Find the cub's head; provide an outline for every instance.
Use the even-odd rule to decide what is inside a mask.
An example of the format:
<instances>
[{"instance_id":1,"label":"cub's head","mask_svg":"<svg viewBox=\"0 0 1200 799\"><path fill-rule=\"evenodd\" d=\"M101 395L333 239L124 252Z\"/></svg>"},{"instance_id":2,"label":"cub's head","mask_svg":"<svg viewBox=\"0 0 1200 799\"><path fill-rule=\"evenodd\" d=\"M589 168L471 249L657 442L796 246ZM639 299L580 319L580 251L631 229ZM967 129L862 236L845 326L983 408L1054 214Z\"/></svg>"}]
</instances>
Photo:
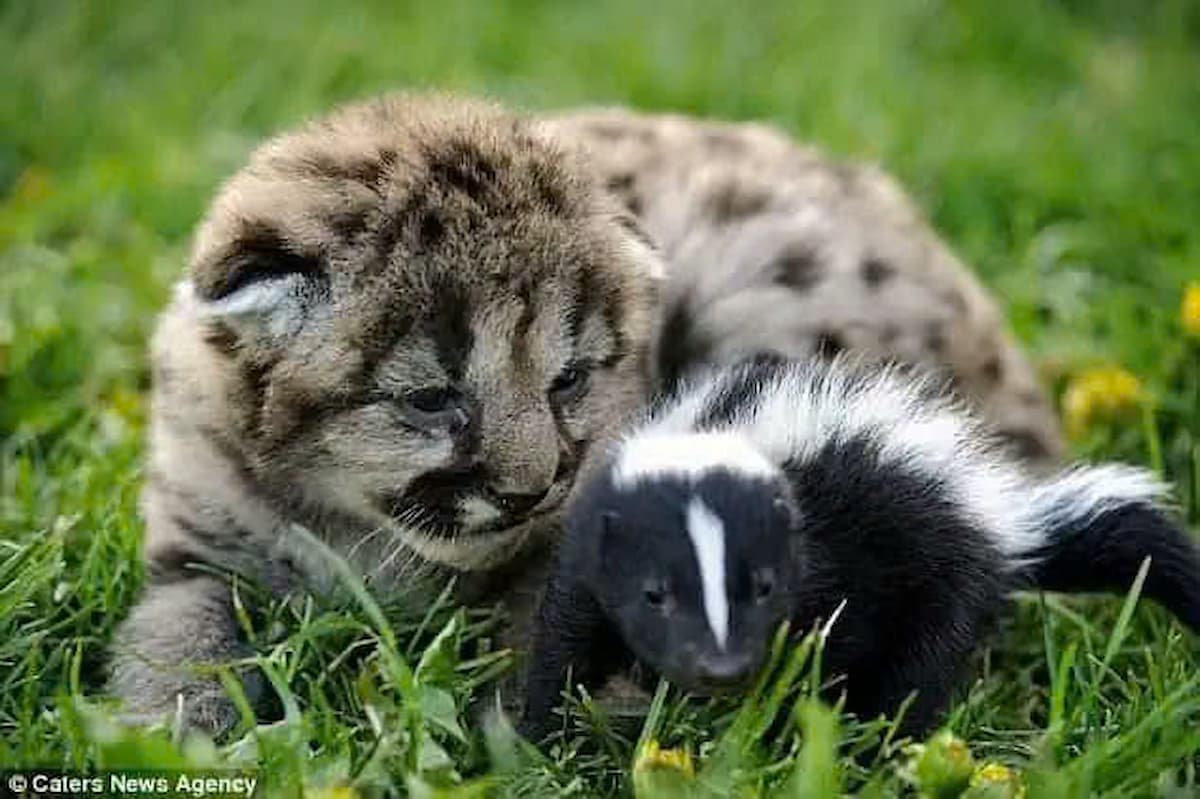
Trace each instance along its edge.
<instances>
[{"instance_id":1,"label":"cub's head","mask_svg":"<svg viewBox=\"0 0 1200 799\"><path fill-rule=\"evenodd\" d=\"M426 559L461 568L481 568L507 558L537 520L560 507L587 447L642 399L643 362L655 279L662 268L634 224L568 155L524 120L489 106L435 97L393 97L350 107L263 145L221 191L196 237L189 279L180 285L175 307L195 317L204 345L222 360L235 445L253 477L304 519L350 520L374 530L383 528Z\"/></svg>"},{"instance_id":2,"label":"cub's head","mask_svg":"<svg viewBox=\"0 0 1200 799\"><path fill-rule=\"evenodd\" d=\"M779 469L737 435L727 433L698 433L678 435L645 435L624 441L609 469L600 472L583 487L567 515L570 540L566 556L578 558L571 568L580 570L630 648L643 661L683 689L707 695L741 687L755 677L766 658L768 646L780 624L788 618L800 566L796 510L790 488Z\"/></svg>"}]
</instances>

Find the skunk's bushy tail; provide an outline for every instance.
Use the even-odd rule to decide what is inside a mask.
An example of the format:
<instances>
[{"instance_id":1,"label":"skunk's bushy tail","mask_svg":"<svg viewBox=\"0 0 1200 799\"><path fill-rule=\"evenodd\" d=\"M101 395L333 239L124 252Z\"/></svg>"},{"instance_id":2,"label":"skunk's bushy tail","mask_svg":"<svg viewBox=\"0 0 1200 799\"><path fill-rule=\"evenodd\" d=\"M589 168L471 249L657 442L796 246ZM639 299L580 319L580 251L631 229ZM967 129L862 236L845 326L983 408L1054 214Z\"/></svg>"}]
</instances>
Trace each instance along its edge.
<instances>
[{"instance_id":1,"label":"skunk's bushy tail","mask_svg":"<svg viewBox=\"0 0 1200 799\"><path fill-rule=\"evenodd\" d=\"M1200 632L1200 547L1165 505L1167 489L1147 471L1120 465L1074 468L1036 486L1024 511L1029 527L1041 534L1029 539L1041 541L1022 554L1030 587L1063 592L1128 591L1146 557L1152 559L1142 594L1160 603L1196 632Z\"/></svg>"}]
</instances>

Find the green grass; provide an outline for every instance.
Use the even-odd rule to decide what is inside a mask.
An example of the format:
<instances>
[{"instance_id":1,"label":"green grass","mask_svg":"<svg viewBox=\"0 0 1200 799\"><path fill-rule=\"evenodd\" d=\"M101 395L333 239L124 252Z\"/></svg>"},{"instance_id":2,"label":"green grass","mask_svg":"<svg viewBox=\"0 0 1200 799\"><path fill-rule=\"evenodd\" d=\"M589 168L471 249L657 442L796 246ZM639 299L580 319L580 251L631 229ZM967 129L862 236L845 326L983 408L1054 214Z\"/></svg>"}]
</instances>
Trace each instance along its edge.
<instances>
[{"instance_id":1,"label":"green grass","mask_svg":"<svg viewBox=\"0 0 1200 799\"><path fill-rule=\"evenodd\" d=\"M1200 523L1200 345L1185 345L1179 324L1180 289L1200 274L1200 5L1192 0L889 0L818 3L554 2L321 3L274 0L259 3L9 2L0 7L0 411L0 763L65 767L218 763L262 766L279 791L352 782L366 795L392 785L419 797L456 784L458 795L629 795L635 740L584 698L578 723L544 759L514 744L501 723L481 730L466 705L489 698L484 684L500 665L487 651L489 614L439 607L418 618L359 600L340 607L268 607L247 624L269 675L283 691L285 720L267 727L246 726L224 747L174 741L170 731L132 735L106 725L97 692L106 643L141 581L136 507L147 381L145 341L156 311L184 261L189 233L214 188L260 137L345 99L395 87L430 86L485 93L531 108L610 102L739 118L766 118L837 153L876 160L901 177L942 232L1004 300L1014 326L1056 392L1085 367L1118 363L1139 376L1153 402L1145 417L1098 425L1076 445L1077 455L1152 463L1167 472L1190 524ZM976 665L976 679L947 722L978 759L1009 764L1023 772L1032 796L1194 795L1200 791L1200 646L1158 609L1105 601L1024 598ZM841 759L843 752L879 741L883 730L846 724L804 699L808 665L780 656L797 667L734 708L661 697L648 728L664 746L685 746L697 761L697 783L665 770L640 769L638 795L751 795L760 788L818 797L840 789L887 796L930 768L887 745L872 765Z\"/></svg>"}]
</instances>

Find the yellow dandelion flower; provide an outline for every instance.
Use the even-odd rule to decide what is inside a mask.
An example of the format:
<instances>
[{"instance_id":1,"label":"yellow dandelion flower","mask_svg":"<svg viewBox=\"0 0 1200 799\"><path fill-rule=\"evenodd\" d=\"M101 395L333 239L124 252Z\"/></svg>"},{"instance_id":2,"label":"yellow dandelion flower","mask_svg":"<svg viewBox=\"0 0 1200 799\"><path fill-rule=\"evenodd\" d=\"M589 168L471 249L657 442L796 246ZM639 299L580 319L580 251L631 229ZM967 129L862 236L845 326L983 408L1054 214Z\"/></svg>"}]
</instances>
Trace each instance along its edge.
<instances>
[{"instance_id":1,"label":"yellow dandelion flower","mask_svg":"<svg viewBox=\"0 0 1200 799\"><path fill-rule=\"evenodd\" d=\"M972 778L972 784L988 781L1001 782L1012 781L1014 778L1014 772L1003 764L991 762L992 763L986 763L979 767Z\"/></svg>"},{"instance_id":2,"label":"yellow dandelion flower","mask_svg":"<svg viewBox=\"0 0 1200 799\"><path fill-rule=\"evenodd\" d=\"M911 782L915 783L921 796L928 797L957 797L967 788L974 766L970 750L964 741L948 731L941 731L933 736L927 743L912 747L912 757L907 770Z\"/></svg>"},{"instance_id":3,"label":"yellow dandelion flower","mask_svg":"<svg viewBox=\"0 0 1200 799\"><path fill-rule=\"evenodd\" d=\"M142 397L136 392L123 388L116 388L108 395L108 409L127 421L133 422L141 419L143 406Z\"/></svg>"},{"instance_id":4,"label":"yellow dandelion flower","mask_svg":"<svg viewBox=\"0 0 1200 799\"><path fill-rule=\"evenodd\" d=\"M690 795L690 787L694 781L695 775L694 765L689 753L683 749L662 749L657 741L651 740L641 747L635 759L633 769L634 797L684 797Z\"/></svg>"},{"instance_id":5,"label":"yellow dandelion flower","mask_svg":"<svg viewBox=\"0 0 1200 799\"><path fill-rule=\"evenodd\" d=\"M338 785L313 789L309 788L304 791L304 796L308 799L360 799L360 794L351 786Z\"/></svg>"},{"instance_id":6,"label":"yellow dandelion flower","mask_svg":"<svg viewBox=\"0 0 1200 799\"><path fill-rule=\"evenodd\" d=\"M1026 789L1019 773L999 763L986 763L977 769L971 778L969 788L963 795L963 799L1025 799Z\"/></svg>"},{"instance_id":7,"label":"yellow dandelion flower","mask_svg":"<svg viewBox=\"0 0 1200 799\"><path fill-rule=\"evenodd\" d=\"M1200 282L1192 282L1187 285L1184 291L1181 306L1181 322L1184 332L1192 336L1200 337Z\"/></svg>"},{"instance_id":8,"label":"yellow dandelion flower","mask_svg":"<svg viewBox=\"0 0 1200 799\"><path fill-rule=\"evenodd\" d=\"M657 741L651 740L644 745L635 761L634 771L643 770L663 769L677 771L691 779L695 776L694 765L690 755L686 749L662 749Z\"/></svg>"},{"instance_id":9,"label":"yellow dandelion flower","mask_svg":"<svg viewBox=\"0 0 1200 799\"><path fill-rule=\"evenodd\" d=\"M1127 416L1139 407L1145 398L1143 387L1137 377L1120 367L1109 366L1085 370L1072 378L1062 398L1062 408L1068 432L1072 437L1079 438L1099 422L1116 420Z\"/></svg>"},{"instance_id":10,"label":"yellow dandelion flower","mask_svg":"<svg viewBox=\"0 0 1200 799\"><path fill-rule=\"evenodd\" d=\"M50 193L51 188L50 174L45 170L36 166L30 166L19 175L12 190L12 197L20 202L29 203L36 202L46 198Z\"/></svg>"}]
</instances>

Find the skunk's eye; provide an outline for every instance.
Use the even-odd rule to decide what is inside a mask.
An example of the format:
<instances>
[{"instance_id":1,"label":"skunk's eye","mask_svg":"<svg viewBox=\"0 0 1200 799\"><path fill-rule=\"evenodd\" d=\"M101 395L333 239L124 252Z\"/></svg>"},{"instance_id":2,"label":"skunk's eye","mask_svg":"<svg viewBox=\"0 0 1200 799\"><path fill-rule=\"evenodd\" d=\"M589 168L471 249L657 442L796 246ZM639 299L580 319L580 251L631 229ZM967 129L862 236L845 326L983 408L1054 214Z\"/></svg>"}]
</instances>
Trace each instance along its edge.
<instances>
[{"instance_id":1,"label":"skunk's eye","mask_svg":"<svg viewBox=\"0 0 1200 799\"><path fill-rule=\"evenodd\" d=\"M774 512L786 518L790 518L792 513L791 506L786 498L779 496L773 500L772 507Z\"/></svg>"},{"instance_id":2,"label":"skunk's eye","mask_svg":"<svg viewBox=\"0 0 1200 799\"><path fill-rule=\"evenodd\" d=\"M768 568L757 571L753 578L753 593L755 601L762 601L767 599L774 593L776 586L776 580L774 571Z\"/></svg>"},{"instance_id":3,"label":"skunk's eye","mask_svg":"<svg viewBox=\"0 0 1200 799\"><path fill-rule=\"evenodd\" d=\"M651 582L646 585L643 590L643 597L647 605L656 610L662 610L666 606L668 598L668 591L664 583L658 582Z\"/></svg>"}]
</instances>

